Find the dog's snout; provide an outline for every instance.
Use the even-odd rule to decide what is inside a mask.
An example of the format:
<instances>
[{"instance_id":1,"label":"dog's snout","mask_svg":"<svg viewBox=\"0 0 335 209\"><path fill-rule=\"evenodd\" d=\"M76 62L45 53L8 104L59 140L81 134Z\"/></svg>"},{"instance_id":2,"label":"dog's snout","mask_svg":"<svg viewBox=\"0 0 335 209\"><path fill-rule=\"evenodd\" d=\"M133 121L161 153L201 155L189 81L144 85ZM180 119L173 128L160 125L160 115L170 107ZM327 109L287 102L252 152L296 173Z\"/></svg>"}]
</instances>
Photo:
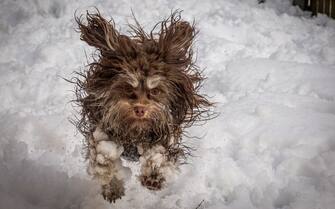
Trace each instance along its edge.
<instances>
[{"instance_id":1,"label":"dog's snout","mask_svg":"<svg viewBox=\"0 0 335 209\"><path fill-rule=\"evenodd\" d=\"M146 111L146 107L142 106L136 106L134 107L134 111L136 115L136 116L141 117L143 117L145 114L147 110Z\"/></svg>"}]
</instances>

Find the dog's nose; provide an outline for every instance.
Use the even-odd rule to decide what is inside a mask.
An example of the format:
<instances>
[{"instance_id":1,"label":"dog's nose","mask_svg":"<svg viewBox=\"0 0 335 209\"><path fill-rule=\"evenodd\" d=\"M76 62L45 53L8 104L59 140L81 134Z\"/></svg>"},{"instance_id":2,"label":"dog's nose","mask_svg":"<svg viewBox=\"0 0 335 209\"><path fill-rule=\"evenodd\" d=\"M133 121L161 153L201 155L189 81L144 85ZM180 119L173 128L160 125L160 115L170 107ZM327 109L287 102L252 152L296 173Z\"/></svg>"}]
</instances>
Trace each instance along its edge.
<instances>
[{"instance_id":1,"label":"dog's nose","mask_svg":"<svg viewBox=\"0 0 335 209\"><path fill-rule=\"evenodd\" d=\"M144 106L136 106L134 107L134 111L136 115L136 116L141 117L143 117L145 115L146 109Z\"/></svg>"}]
</instances>

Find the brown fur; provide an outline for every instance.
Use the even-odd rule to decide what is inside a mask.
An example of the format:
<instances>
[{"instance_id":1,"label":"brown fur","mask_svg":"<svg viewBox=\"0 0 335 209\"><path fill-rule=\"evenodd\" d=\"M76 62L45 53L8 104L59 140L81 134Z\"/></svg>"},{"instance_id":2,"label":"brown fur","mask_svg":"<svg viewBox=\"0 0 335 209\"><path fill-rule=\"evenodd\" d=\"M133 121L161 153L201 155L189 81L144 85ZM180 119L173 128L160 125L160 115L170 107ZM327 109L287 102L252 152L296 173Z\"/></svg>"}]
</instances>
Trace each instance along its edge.
<instances>
[{"instance_id":1,"label":"brown fur","mask_svg":"<svg viewBox=\"0 0 335 209\"><path fill-rule=\"evenodd\" d=\"M81 34L80 38L91 46L97 48L96 60L89 64L87 71L76 73L80 76L75 78L77 103L81 108L80 119L75 123L87 141L98 126L102 128L113 141L126 147L131 147L141 144L146 149L158 144L169 150L169 157L175 162L181 156L185 156L187 149L181 144L181 138L185 128L189 127L196 122L210 119L209 108L212 104L199 91L204 78L200 71L193 61L192 43L197 33L194 25L182 20L179 11L172 13L170 17L160 22L147 34L135 19L136 25L128 25L132 30L131 34L125 36L116 30L113 20L107 21L98 13L86 13L86 24L81 16L75 18ZM132 110L134 105L139 103L144 104L148 110L148 114L144 121L138 122L133 116ZM158 76L162 79L156 88L150 89L144 83L147 77Z\"/></svg>"}]
</instances>

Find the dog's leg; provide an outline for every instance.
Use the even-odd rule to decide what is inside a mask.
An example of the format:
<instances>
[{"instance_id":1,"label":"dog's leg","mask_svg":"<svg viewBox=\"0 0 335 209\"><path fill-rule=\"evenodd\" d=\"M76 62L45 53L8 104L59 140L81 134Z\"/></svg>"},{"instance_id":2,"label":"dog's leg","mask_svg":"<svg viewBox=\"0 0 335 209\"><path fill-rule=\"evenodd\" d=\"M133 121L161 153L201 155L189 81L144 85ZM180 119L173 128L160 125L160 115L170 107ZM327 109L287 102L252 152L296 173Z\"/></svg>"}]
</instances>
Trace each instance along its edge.
<instances>
[{"instance_id":1,"label":"dog's leg","mask_svg":"<svg viewBox=\"0 0 335 209\"><path fill-rule=\"evenodd\" d=\"M178 161L176 156L171 156L171 153L162 146L161 145L157 145L144 152L140 158L141 166L141 174L139 177L141 184L151 190L159 190L163 188L167 182L171 180L178 171Z\"/></svg>"},{"instance_id":2,"label":"dog's leg","mask_svg":"<svg viewBox=\"0 0 335 209\"><path fill-rule=\"evenodd\" d=\"M120 156L123 151L123 147L109 140L108 136L98 128L96 129L89 141L89 166L88 170L89 174L93 175L94 179L98 180L102 187L102 194L104 198L110 202L115 202L116 199L121 199L125 192L124 185L124 181L130 174L130 169L126 167L122 166Z\"/></svg>"}]
</instances>

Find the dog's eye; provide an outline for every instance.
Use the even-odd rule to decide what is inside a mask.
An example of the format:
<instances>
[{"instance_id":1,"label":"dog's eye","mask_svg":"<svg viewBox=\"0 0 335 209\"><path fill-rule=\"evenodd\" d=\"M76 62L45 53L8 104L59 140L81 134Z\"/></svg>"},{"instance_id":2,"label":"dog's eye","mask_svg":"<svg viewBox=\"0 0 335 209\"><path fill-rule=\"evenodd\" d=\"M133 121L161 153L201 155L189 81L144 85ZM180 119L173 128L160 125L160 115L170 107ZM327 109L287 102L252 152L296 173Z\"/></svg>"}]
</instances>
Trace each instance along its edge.
<instances>
[{"instance_id":1,"label":"dog's eye","mask_svg":"<svg viewBox=\"0 0 335 209\"><path fill-rule=\"evenodd\" d=\"M137 95L133 92L129 94L129 98L134 100L137 99Z\"/></svg>"},{"instance_id":2,"label":"dog's eye","mask_svg":"<svg viewBox=\"0 0 335 209\"><path fill-rule=\"evenodd\" d=\"M161 93L159 89L155 88L155 89L150 90L150 95L155 96L157 96Z\"/></svg>"}]
</instances>

